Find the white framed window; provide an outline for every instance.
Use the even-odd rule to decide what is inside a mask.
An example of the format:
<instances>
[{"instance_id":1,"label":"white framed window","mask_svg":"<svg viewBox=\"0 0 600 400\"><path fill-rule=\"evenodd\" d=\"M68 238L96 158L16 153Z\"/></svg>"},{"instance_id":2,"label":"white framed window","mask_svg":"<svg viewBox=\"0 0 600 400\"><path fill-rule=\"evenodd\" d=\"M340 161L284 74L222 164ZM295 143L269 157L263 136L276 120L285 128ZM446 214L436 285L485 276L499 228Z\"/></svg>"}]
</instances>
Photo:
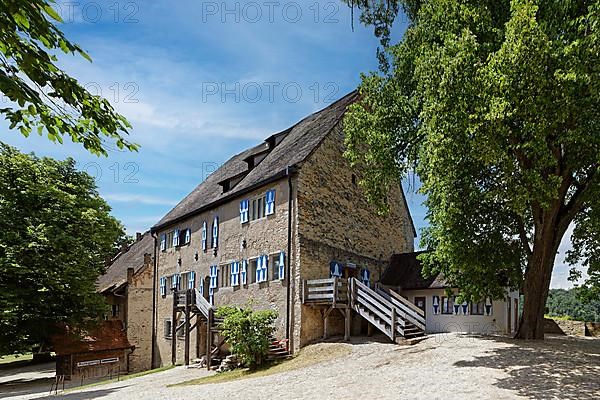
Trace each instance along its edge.
<instances>
[{"instance_id":1,"label":"white framed window","mask_svg":"<svg viewBox=\"0 0 600 400\"><path fill-rule=\"evenodd\" d=\"M204 283L204 279L200 279L199 284L199 292L201 296L204 296L205 290Z\"/></svg>"},{"instance_id":2,"label":"white framed window","mask_svg":"<svg viewBox=\"0 0 600 400\"><path fill-rule=\"evenodd\" d=\"M161 234L160 249L162 251L166 251L167 247L167 241L166 234Z\"/></svg>"},{"instance_id":3,"label":"white framed window","mask_svg":"<svg viewBox=\"0 0 600 400\"><path fill-rule=\"evenodd\" d=\"M160 280L160 294L163 298L164 297L167 295L167 278L165 277L161 277Z\"/></svg>"},{"instance_id":4,"label":"white framed window","mask_svg":"<svg viewBox=\"0 0 600 400\"><path fill-rule=\"evenodd\" d=\"M250 216L251 220L256 220L261 219L266 216L266 195L265 194L253 199L251 202L251 214Z\"/></svg>"},{"instance_id":5,"label":"white framed window","mask_svg":"<svg viewBox=\"0 0 600 400\"><path fill-rule=\"evenodd\" d=\"M249 209L250 201L246 199L247 200L242 200L240 203L240 222L243 224L249 222Z\"/></svg>"},{"instance_id":6,"label":"white framed window","mask_svg":"<svg viewBox=\"0 0 600 400\"><path fill-rule=\"evenodd\" d=\"M166 233L166 248L165 250L173 247L174 230Z\"/></svg>"},{"instance_id":7,"label":"white framed window","mask_svg":"<svg viewBox=\"0 0 600 400\"><path fill-rule=\"evenodd\" d=\"M220 266L221 274L220 287L226 287L230 286L231 282L230 283L231 275L231 265L229 264L225 264Z\"/></svg>"},{"instance_id":8,"label":"white framed window","mask_svg":"<svg viewBox=\"0 0 600 400\"><path fill-rule=\"evenodd\" d=\"M265 214L268 215L273 215L275 212L275 201L276 193L275 189L273 189L266 192L266 197Z\"/></svg>"},{"instance_id":9,"label":"white framed window","mask_svg":"<svg viewBox=\"0 0 600 400\"><path fill-rule=\"evenodd\" d=\"M449 315L453 314L454 302L454 296L449 297L445 296L441 297L441 313L444 314Z\"/></svg>"},{"instance_id":10,"label":"white framed window","mask_svg":"<svg viewBox=\"0 0 600 400\"><path fill-rule=\"evenodd\" d=\"M470 314L473 315L484 315L485 313L485 303L483 302L474 302L476 303L471 303L471 307Z\"/></svg>"}]
</instances>

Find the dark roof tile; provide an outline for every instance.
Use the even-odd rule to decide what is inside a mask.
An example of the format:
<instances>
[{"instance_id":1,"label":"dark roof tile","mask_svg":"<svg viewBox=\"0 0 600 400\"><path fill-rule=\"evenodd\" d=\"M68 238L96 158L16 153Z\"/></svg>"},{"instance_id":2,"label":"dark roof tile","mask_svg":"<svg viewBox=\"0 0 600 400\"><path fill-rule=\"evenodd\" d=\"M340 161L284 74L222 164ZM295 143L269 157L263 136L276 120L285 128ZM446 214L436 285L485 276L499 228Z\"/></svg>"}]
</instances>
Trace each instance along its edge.
<instances>
[{"instance_id":1,"label":"dark roof tile","mask_svg":"<svg viewBox=\"0 0 600 400\"><path fill-rule=\"evenodd\" d=\"M392 256L389 266L384 272L380 280L383 285L397 287L402 290L423 289L429 289L446 288L448 285L441 274L428 278L424 277L422 271L422 264L417 258L422 252L405 253Z\"/></svg>"},{"instance_id":2,"label":"dark roof tile","mask_svg":"<svg viewBox=\"0 0 600 400\"><path fill-rule=\"evenodd\" d=\"M159 230L209 207L219 201L235 197L285 172L286 168L297 166L306 160L325 137L336 125L342 118L349 104L356 100L358 93L353 91L328 107L305 118L290 128L271 136L266 140L272 140L274 136L285 136L277 146L236 185L229 191L224 193L220 184L228 179L239 175L248 169L248 165L244 160L265 150L266 143L264 142L233 157L198 186L170 211L153 227L152 231Z\"/></svg>"},{"instance_id":3,"label":"dark roof tile","mask_svg":"<svg viewBox=\"0 0 600 400\"><path fill-rule=\"evenodd\" d=\"M143 234L141 239L132 244L127 251L119 254L107 269L105 274L99 277L96 283L99 292L103 292L117 288L127 282L127 272L128 268L134 268L134 273L138 272L144 265L144 254L148 253L153 254L154 241L149 231Z\"/></svg>"}]
</instances>

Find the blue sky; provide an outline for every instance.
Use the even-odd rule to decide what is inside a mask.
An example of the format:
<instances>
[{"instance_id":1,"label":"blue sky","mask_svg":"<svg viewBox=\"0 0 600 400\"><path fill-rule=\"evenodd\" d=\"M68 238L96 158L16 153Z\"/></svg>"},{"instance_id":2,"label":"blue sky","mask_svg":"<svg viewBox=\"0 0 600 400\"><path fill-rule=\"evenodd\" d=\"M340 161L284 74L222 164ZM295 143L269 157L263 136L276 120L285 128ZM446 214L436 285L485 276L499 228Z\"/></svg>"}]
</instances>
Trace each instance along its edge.
<instances>
[{"instance_id":1,"label":"blue sky","mask_svg":"<svg viewBox=\"0 0 600 400\"><path fill-rule=\"evenodd\" d=\"M113 208L113 214L123 222L130 234L148 229L209 174L232 155L293 124L305 116L324 107L355 88L360 80L360 73L377 69L375 53L378 43L371 30L360 26L356 13L353 31L350 10L338 1L296 1L250 2L182 0L138 0L130 1L97 0L93 1L59 1L57 7L65 22L61 27L69 38L83 47L93 57L93 63L74 57L60 57L61 66L91 91L104 96L134 125L130 139L142 146L138 154L112 150L108 158L96 158L74 144L56 145L41 137L22 138L17 132L3 131L1 140L28 152L60 158L74 157L80 167L96 177L100 192ZM407 198L417 229L426 225L422 197L407 189ZM565 287L568 268L560 262L555 269L553 287ZM399 39L405 27L404 18L399 18L393 35Z\"/></svg>"}]
</instances>

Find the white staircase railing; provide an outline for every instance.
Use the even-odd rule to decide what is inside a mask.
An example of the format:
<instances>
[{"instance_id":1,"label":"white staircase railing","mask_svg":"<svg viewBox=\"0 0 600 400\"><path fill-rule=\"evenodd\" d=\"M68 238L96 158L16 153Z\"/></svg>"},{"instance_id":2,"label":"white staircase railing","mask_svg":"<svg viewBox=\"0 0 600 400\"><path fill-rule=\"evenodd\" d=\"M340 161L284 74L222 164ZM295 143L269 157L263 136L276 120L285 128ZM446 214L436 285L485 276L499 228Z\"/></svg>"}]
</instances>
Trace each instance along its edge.
<instances>
[{"instance_id":1,"label":"white staircase railing","mask_svg":"<svg viewBox=\"0 0 600 400\"><path fill-rule=\"evenodd\" d=\"M394 291L378 284L376 286L376 292L385 298L394 305L405 320L424 331L426 330L426 321L424 312L419 308Z\"/></svg>"}]
</instances>

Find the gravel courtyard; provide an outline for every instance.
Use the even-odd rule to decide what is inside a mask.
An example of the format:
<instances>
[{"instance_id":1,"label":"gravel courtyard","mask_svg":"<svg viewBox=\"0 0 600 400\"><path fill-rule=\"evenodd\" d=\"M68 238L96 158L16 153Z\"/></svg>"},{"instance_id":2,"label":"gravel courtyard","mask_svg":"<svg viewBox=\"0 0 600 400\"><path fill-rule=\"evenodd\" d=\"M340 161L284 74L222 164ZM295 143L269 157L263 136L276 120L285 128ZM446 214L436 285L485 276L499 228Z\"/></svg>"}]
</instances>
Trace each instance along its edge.
<instances>
[{"instance_id":1,"label":"gravel courtyard","mask_svg":"<svg viewBox=\"0 0 600 400\"><path fill-rule=\"evenodd\" d=\"M544 342L517 342L511 339L498 337L477 337L453 334L431 336L426 340L414 346L400 346L363 339L356 339L351 346L351 353L334 360L279 374L224 383L190 386L170 387L166 386L208 375L207 371L182 367L121 382L92 387L82 391L66 393L57 397L70 400L89 399L121 400L194 399L230 400L234 398L247 400L254 399L361 399L600 399L600 339L550 337ZM319 351L327 351L337 345L324 343ZM19 398L41 398L37 395Z\"/></svg>"}]
</instances>

